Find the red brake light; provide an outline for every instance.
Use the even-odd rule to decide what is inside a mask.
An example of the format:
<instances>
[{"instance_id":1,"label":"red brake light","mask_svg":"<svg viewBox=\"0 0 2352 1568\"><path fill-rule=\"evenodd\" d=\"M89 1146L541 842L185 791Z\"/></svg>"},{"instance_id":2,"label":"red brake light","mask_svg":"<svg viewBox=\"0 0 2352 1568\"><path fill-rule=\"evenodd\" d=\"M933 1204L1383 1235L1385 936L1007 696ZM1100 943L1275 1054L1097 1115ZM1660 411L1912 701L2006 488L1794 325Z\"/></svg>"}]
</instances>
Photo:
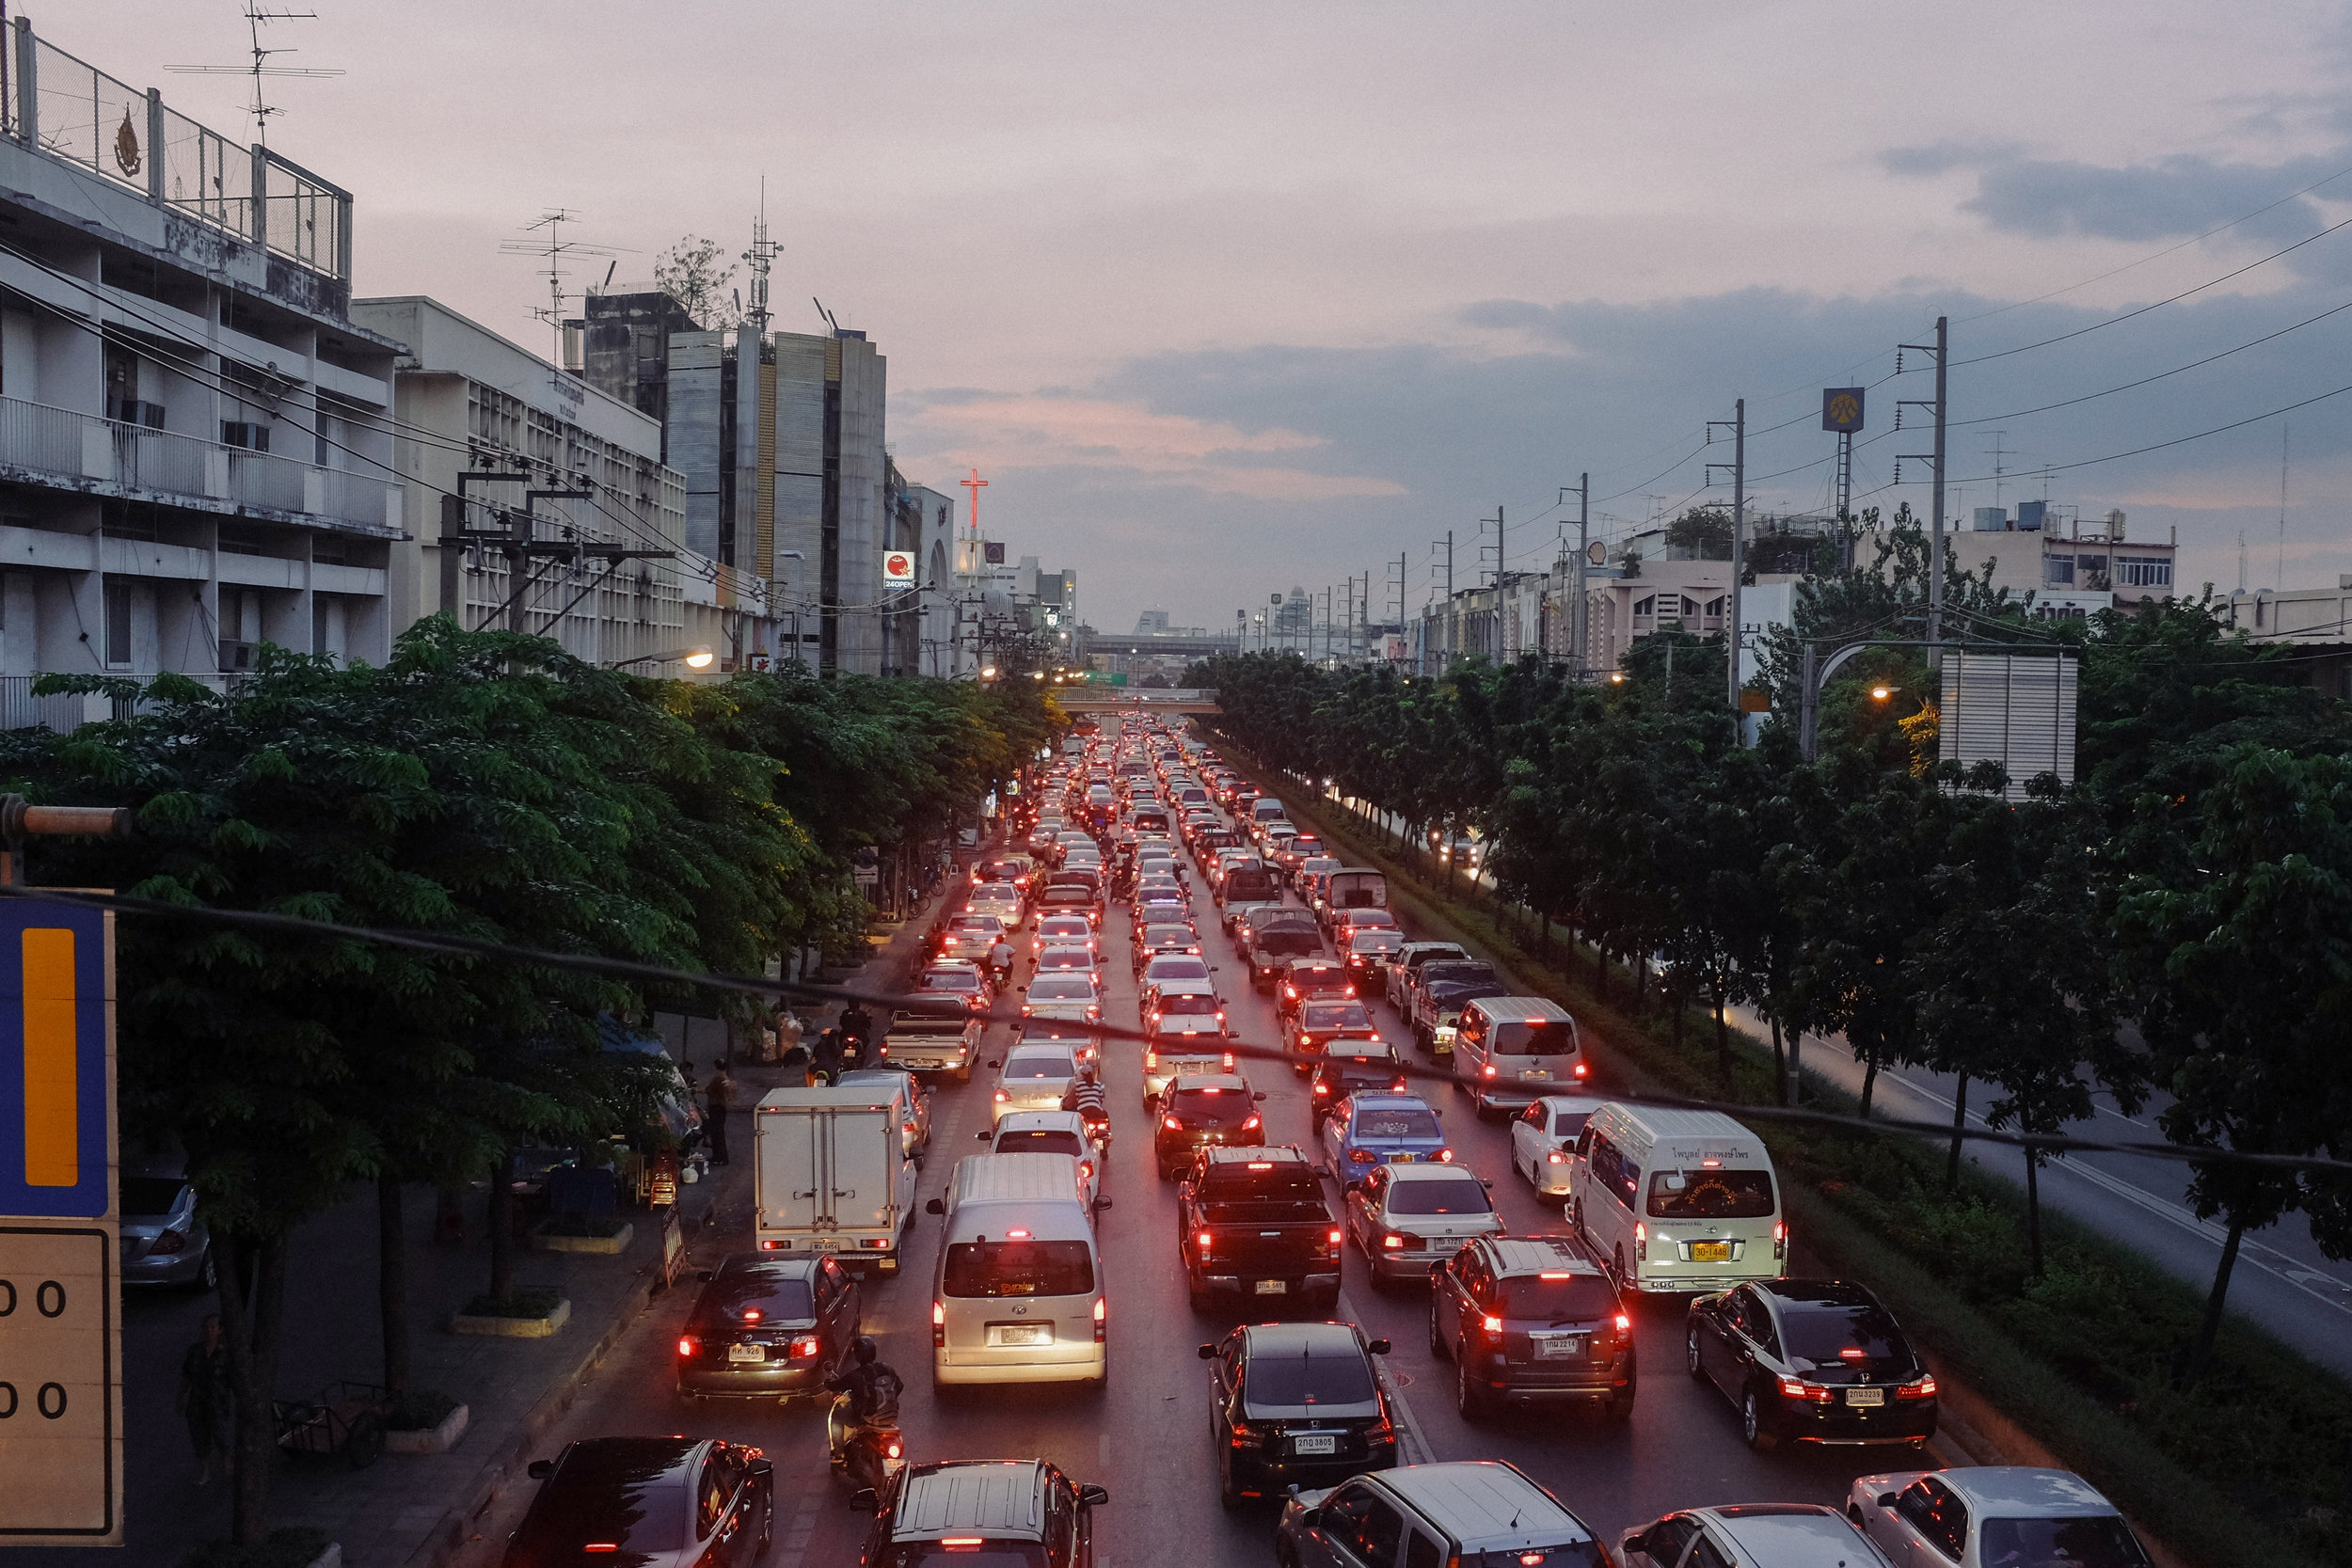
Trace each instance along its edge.
<instances>
[{"instance_id":1,"label":"red brake light","mask_svg":"<svg viewBox=\"0 0 2352 1568\"><path fill-rule=\"evenodd\" d=\"M1926 1375L1914 1382L1897 1386L1898 1399L1913 1400L1935 1397L1937 1390L1936 1380L1931 1375Z\"/></svg>"},{"instance_id":2,"label":"red brake light","mask_svg":"<svg viewBox=\"0 0 2352 1568\"><path fill-rule=\"evenodd\" d=\"M677 1354L681 1357L690 1358L697 1353L697 1340L691 1337L681 1337L677 1342Z\"/></svg>"},{"instance_id":3,"label":"red brake light","mask_svg":"<svg viewBox=\"0 0 2352 1568\"><path fill-rule=\"evenodd\" d=\"M1316 1096L1327 1096L1331 1090L1327 1084L1318 1080L1312 1086L1312 1093Z\"/></svg>"},{"instance_id":4,"label":"red brake light","mask_svg":"<svg viewBox=\"0 0 2352 1568\"><path fill-rule=\"evenodd\" d=\"M1482 1325L1485 1331L1490 1334L1502 1333L1503 1325L1502 1318L1493 1315L1485 1315L1482 1320Z\"/></svg>"},{"instance_id":5,"label":"red brake light","mask_svg":"<svg viewBox=\"0 0 2352 1568\"><path fill-rule=\"evenodd\" d=\"M789 1357L795 1359L812 1359L819 1355L820 1342L817 1336L796 1336L791 1341L789 1347Z\"/></svg>"},{"instance_id":6,"label":"red brake light","mask_svg":"<svg viewBox=\"0 0 2352 1568\"><path fill-rule=\"evenodd\" d=\"M1213 1232L1203 1229L1198 1233L1196 1240L1198 1247L1204 1253L1210 1251L1213 1245Z\"/></svg>"},{"instance_id":7,"label":"red brake light","mask_svg":"<svg viewBox=\"0 0 2352 1568\"><path fill-rule=\"evenodd\" d=\"M1621 1313L1614 1316L1614 1326L1620 1334L1629 1333L1631 1327L1629 1315Z\"/></svg>"},{"instance_id":8,"label":"red brake light","mask_svg":"<svg viewBox=\"0 0 2352 1568\"><path fill-rule=\"evenodd\" d=\"M1242 1125L1242 1130L1246 1131L1256 1130L1262 1127L1262 1117L1252 1113Z\"/></svg>"},{"instance_id":9,"label":"red brake light","mask_svg":"<svg viewBox=\"0 0 2352 1568\"><path fill-rule=\"evenodd\" d=\"M1174 1116L1164 1117L1163 1124L1165 1129L1171 1131L1183 1131L1183 1123Z\"/></svg>"},{"instance_id":10,"label":"red brake light","mask_svg":"<svg viewBox=\"0 0 2352 1568\"><path fill-rule=\"evenodd\" d=\"M1007 1091L1001 1089L994 1091L993 1101L1000 1103L1009 1101L1009 1095Z\"/></svg>"},{"instance_id":11,"label":"red brake light","mask_svg":"<svg viewBox=\"0 0 2352 1568\"><path fill-rule=\"evenodd\" d=\"M1327 1232L1327 1242L1329 1246L1336 1248L1343 1243L1343 1231L1334 1227Z\"/></svg>"},{"instance_id":12,"label":"red brake light","mask_svg":"<svg viewBox=\"0 0 2352 1568\"><path fill-rule=\"evenodd\" d=\"M1401 1235L1391 1233L1383 1237L1382 1244L1384 1249L1394 1250L1401 1250L1404 1245L1404 1239Z\"/></svg>"},{"instance_id":13,"label":"red brake light","mask_svg":"<svg viewBox=\"0 0 2352 1568\"><path fill-rule=\"evenodd\" d=\"M1560 1149L1553 1149L1547 1155L1548 1164L1563 1165L1568 1163L1568 1156Z\"/></svg>"},{"instance_id":14,"label":"red brake light","mask_svg":"<svg viewBox=\"0 0 2352 1568\"><path fill-rule=\"evenodd\" d=\"M1580 1061L1574 1065L1573 1072L1575 1077L1581 1078L1588 1076L1589 1068L1586 1063Z\"/></svg>"},{"instance_id":15,"label":"red brake light","mask_svg":"<svg viewBox=\"0 0 2352 1568\"><path fill-rule=\"evenodd\" d=\"M765 1313L758 1307L745 1307L740 1314L740 1320L748 1323L755 1323L762 1321Z\"/></svg>"},{"instance_id":16,"label":"red brake light","mask_svg":"<svg viewBox=\"0 0 2352 1568\"><path fill-rule=\"evenodd\" d=\"M1222 1063L1224 1068L1229 1070L1234 1067L1235 1063L1234 1053L1231 1052L1223 1053Z\"/></svg>"},{"instance_id":17,"label":"red brake light","mask_svg":"<svg viewBox=\"0 0 2352 1568\"><path fill-rule=\"evenodd\" d=\"M1435 1159L1440 1163L1452 1163L1454 1158L1454 1152L1449 1148L1441 1148L1435 1153Z\"/></svg>"}]
</instances>

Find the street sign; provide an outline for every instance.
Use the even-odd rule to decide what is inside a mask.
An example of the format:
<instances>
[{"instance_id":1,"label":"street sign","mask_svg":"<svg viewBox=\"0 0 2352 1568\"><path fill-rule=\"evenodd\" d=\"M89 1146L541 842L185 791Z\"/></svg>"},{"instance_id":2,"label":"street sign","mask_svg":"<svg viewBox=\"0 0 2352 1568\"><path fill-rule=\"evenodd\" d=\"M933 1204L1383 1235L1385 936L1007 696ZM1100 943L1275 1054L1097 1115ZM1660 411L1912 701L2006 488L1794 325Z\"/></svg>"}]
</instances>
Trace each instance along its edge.
<instances>
[{"instance_id":1,"label":"street sign","mask_svg":"<svg viewBox=\"0 0 2352 1568\"><path fill-rule=\"evenodd\" d=\"M1864 427L1866 388L1826 388L1823 392L1821 429L1825 431L1845 434L1859 433Z\"/></svg>"},{"instance_id":2,"label":"street sign","mask_svg":"<svg viewBox=\"0 0 2352 1568\"><path fill-rule=\"evenodd\" d=\"M1595 566L1602 566L1606 564L1607 557L1607 547L1604 542L1596 540L1587 544L1585 552L1588 564Z\"/></svg>"},{"instance_id":3,"label":"street sign","mask_svg":"<svg viewBox=\"0 0 2352 1568\"><path fill-rule=\"evenodd\" d=\"M57 902L0 900L0 1542L11 1544L121 1544L122 1463L118 1296L119 1236L114 1067L113 932L111 914Z\"/></svg>"},{"instance_id":4,"label":"street sign","mask_svg":"<svg viewBox=\"0 0 2352 1568\"><path fill-rule=\"evenodd\" d=\"M883 577L885 584L892 586L913 586L917 578L914 554L904 551L887 551L883 557Z\"/></svg>"}]
</instances>

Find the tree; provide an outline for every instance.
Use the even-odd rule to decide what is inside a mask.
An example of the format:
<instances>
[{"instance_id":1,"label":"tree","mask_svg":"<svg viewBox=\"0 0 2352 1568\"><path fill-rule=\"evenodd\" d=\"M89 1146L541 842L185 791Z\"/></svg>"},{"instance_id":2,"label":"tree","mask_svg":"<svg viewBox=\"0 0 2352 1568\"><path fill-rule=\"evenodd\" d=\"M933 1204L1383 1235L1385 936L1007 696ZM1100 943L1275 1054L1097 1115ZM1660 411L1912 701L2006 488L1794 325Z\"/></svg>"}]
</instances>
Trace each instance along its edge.
<instances>
[{"instance_id":1,"label":"tree","mask_svg":"<svg viewBox=\"0 0 2352 1568\"><path fill-rule=\"evenodd\" d=\"M654 277L659 288L673 296L706 331L726 330L738 325L742 315L728 289L737 268L720 243L690 233L658 255Z\"/></svg>"},{"instance_id":2,"label":"tree","mask_svg":"<svg viewBox=\"0 0 2352 1568\"><path fill-rule=\"evenodd\" d=\"M1692 507L1668 523L1665 532L1665 542L1669 548L1689 551L1688 559L1730 561L1732 554L1732 524L1729 512L1719 507Z\"/></svg>"}]
</instances>

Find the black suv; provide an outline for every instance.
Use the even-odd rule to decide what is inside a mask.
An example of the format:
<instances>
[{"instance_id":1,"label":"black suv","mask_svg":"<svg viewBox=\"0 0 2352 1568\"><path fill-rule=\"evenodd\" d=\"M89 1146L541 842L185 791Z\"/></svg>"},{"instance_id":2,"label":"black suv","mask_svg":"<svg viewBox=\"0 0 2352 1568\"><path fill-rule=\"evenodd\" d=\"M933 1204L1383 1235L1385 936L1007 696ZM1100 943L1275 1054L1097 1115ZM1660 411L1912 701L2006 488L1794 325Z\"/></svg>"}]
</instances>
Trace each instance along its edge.
<instances>
[{"instance_id":1,"label":"black suv","mask_svg":"<svg viewBox=\"0 0 2352 1568\"><path fill-rule=\"evenodd\" d=\"M1607 1275L1569 1237L1493 1237L1475 1239L1431 1271L1430 1342L1433 1354L1455 1361L1457 1406L1467 1420L1506 1404L1597 1402L1613 1420L1630 1416L1636 1389L1636 1361L1631 1322Z\"/></svg>"},{"instance_id":2,"label":"black suv","mask_svg":"<svg viewBox=\"0 0 2352 1568\"><path fill-rule=\"evenodd\" d=\"M1688 1370L1694 1379L1713 1382L1740 1412L1743 1435L1751 1447L1764 1450L1779 1441L1904 1444L1919 1449L1937 1429L1937 1385L1891 1314L1871 1291L1857 1284L1824 1279L1755 1280L1724 1293L1696 1297L1689 1307L1686 1332Z\"/></svg>"},{"instance_id":3,"label":"black suv","mask_svg":"<svg viewBox=\"0 0 2352 1568\"><path fill-rule=\"evenodd\" d=\"M1293 1485L1309 1489L1332 1486L1354 1475L1395 1466L1398 1439L1389 1402L1370 1358L1390 1352L1387 1338L1368 1338L1351 1323L1250 1323L1232 1330L1220 1344L1201 1344L1197 1354L1212 1365L1212 1442L1218 1460L1219 1500L1232 1509L1253 1497L1279 1497Z\"/></svg>"},{"instance_id":4,"label":"black suv","mask_svg":"<svg viewBox=\"0 0 2352 1568\"><path fill-rule=\"evenodd\" d=\"M541 1483L501 1560L504 1568L564 1568L611 1553L612 1560L664 1568L690 1563L748 1561L767 1551L772 1534L772 1465L758 1448L717 1440L675 1436L588 1438L569 1443L556 1459L531 1461L527 1473Z\"/></svg>"},{"instance_id":5,"label":"black suv","mask_svg":"<svg viewBox=\"0 0 2352 1568\"><path fill-rule=\"evenodd\" d=\"M1028 1564L1092 1568L1091 1510L1110 1500L1104 1487L1073 1483L1048 1461L956 1461L910 1465L879 1493L861 1491L852 1501L876 1511L860 1562L878 1568L933 1563Z\"/></svg>"},{"instance_id":6,"label":"black suv","mask_svg":"<svg viewBox=\"0 0 2352 1568\"><path fill-rule=\"evenodd\" d=\"M1392 1054L1360 1055L1332 1053L1316 1064L1309 1082L1312 1129L1318 1133L1334 1106L1359 1092L1407 1094L1407 1079L1402 1064Z\"/></svg>"},{"instance_id":7,"label":"black suv","mask_svg":"<svg viewBox=\"0 0 2352 1568\"><path fill-rule=\"evenodd\" d=\"M1181 1075L1169 1083L1159 1102L1159 1122L1154 1134L1155 1162L1162 1180L1172 1180L1189 1164L1196 1150L1212 1146L1263 1146L1263 1120L1256 1105L1263 1097L1252 1091L1247 1080L1234 1073Z\"/></svg>"}]
</instances>

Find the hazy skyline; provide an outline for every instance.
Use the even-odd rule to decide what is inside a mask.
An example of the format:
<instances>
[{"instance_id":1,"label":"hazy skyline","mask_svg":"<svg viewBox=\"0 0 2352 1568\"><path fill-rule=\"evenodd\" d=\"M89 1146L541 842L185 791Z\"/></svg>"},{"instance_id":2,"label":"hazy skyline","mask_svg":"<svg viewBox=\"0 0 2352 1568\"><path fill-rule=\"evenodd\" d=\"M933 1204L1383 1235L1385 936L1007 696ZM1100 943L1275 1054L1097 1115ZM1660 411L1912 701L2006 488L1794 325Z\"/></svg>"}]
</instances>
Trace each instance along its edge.
<instances>
[{"instance_id":1,"label":"hazy skyline","mask_svg":"<svg viewBox=\"0 0 2352 1568\"><path fill-rule=\"evenodd\" d=\"M918 482L952 489L976 464L990 479L983 521L1018 552L1078 571L1093 624L1123 632L1149 605L1183 623L1230 626L1235 609L1369 569L1379 597L1402 550L1417 609L1430 585L1430 540L1457 531L1455 582L1472 580L1477 518L1506 507L1515 566L1550 560L1557 488L1588 468L1610 531L1706 498L1701 432L1748 397L1761 504L1813 508L1826 497L1829 439L1812 417L1819 386L1880 380L1940 311L1953 316L1954 515L2045 490L2041 471L2236 421L2352 383L2352 310L2145 387L2072 407L2023 413L2184 366L2352 300L2352 228L2185 299L2060 344L1970 364L2221 277L2352 214L2344 7L1948 5L1932 14L1808 6L320 5L264 40L328 80L274 80L271 142L357 195L357 292L430 294L543 353L532 262L499 253L549 206L577 210L569 233L624 250L620 279L685 232L742 248L764 174L780 326L814 329L813 294L890 356L891 441ZM2122 507L2137 532L2179 530L2183 588L2234 586L2246 530L2249 585L2280 575L2280 420L2097 467L2058 468L2048 496L2091 515ZM246 25L232 0L120 1L33 13L41 35L218 129L242 135L238 78L167 73L171 64L236 64ZM2341 491L2352 392L2294 415L2284 570L2289 584L2328 583L2352 559ZM1910 431L1888 438L1893 397L1925 395L1921 376L1875 392L1856 491L1925 508Z\"/></svg>"}]
</instances>

